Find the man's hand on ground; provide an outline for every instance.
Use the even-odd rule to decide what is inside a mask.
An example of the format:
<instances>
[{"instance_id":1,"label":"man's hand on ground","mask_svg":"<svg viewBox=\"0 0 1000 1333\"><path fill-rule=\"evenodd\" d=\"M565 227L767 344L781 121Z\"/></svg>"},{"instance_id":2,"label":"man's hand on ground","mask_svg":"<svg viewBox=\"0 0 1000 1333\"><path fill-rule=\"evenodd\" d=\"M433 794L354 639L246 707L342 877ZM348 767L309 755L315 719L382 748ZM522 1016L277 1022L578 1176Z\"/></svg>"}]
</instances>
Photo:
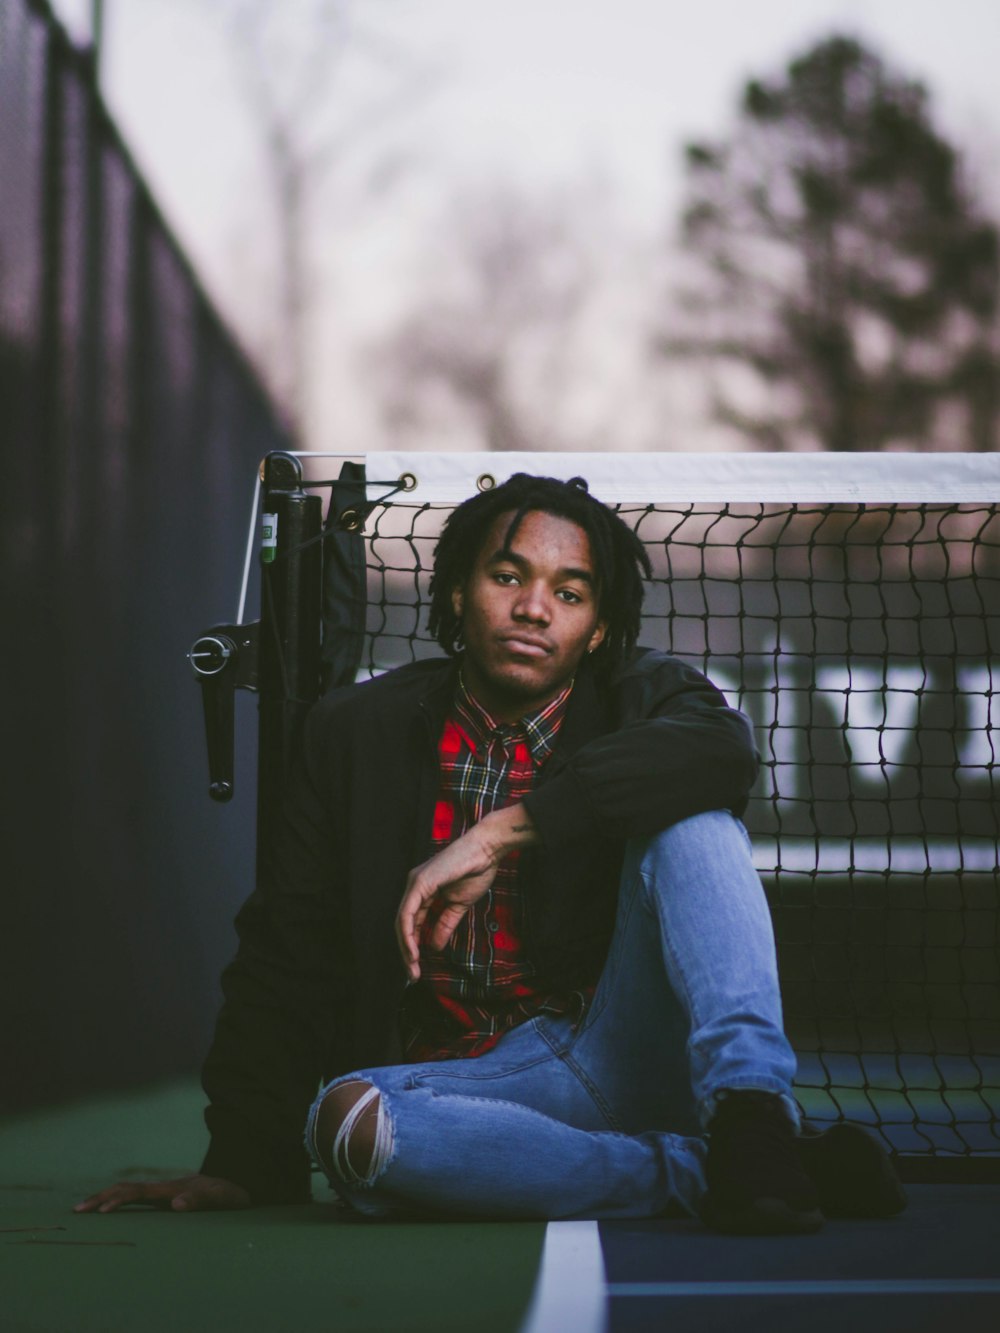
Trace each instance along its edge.
<instances>
[{"instance_id":1,"label":"man's hand on ground","mask_svg":"<svg viewBox=\"0 0 1000 1333\"><path fill-rule=\"evenodd\" d=\"M455 841L410 873L396 920L397 941L410 981L417 981L420 975L419 945L422 931L433 904L438 903L440 910L428 941L433 949L440 950L446 946L465 913L490 889L501 861L510 851L538 840L528 812L519 804L488 815Z\"/></svg>"},{"instance_id":2,"label":"man's hand on ground","mask_svg":"<svg viewBox=\"0 0 1000 1333\"><path fill-rule=\"evenodd\" d=\"M121 1182L87 1198L74 1206L73 1212L111 1212L128 1205L149 1205L174 1211L194 1211L239 1209L248 1208L252 1202L247 1191L230 1181L197 1174L166 1181Z\"/></svg>"}]
</instances>

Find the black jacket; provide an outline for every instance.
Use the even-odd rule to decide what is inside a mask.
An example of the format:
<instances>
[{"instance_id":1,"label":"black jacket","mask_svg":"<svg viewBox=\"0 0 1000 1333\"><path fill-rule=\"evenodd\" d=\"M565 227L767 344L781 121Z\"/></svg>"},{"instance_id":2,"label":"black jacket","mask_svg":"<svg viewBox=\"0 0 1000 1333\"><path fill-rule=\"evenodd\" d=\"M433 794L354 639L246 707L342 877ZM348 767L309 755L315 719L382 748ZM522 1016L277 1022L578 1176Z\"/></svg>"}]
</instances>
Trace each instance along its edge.
<instances>
[{"instance_id":1,"label":"black jacket","mask_svg":"<svg viewBox=\"0 0 1000 1333\"><path fill-rule=\"evenodd\" d=\"M308 1198L308 1165L302 1142L306 1114L321 1082L360 1068L391 1063L396 1017L406 979L394 937L395 916L409 870L431 855L430 834L437 783L437 743L455 686L455 663L441 658L408 665L369 682L335 691L312 708L305 727L302 763L286 804L281 834L259 870L258 886L237 917L239 953L223 975L224 1003L202 1079L211 1103L205 1115L212 1138L202 1171L244 1185L255 1202L295 1202ZM749 724L701 674L671 656L641 648L610 685L601 685L587 662L581 667L554 751L525 803L540 834L541 845L522 854L529 946L541 982L554 990L596 981L611 939L624 839L649 834L698 812L724 807L742 814L758 765Z\"/></svg>"}]
</instances>

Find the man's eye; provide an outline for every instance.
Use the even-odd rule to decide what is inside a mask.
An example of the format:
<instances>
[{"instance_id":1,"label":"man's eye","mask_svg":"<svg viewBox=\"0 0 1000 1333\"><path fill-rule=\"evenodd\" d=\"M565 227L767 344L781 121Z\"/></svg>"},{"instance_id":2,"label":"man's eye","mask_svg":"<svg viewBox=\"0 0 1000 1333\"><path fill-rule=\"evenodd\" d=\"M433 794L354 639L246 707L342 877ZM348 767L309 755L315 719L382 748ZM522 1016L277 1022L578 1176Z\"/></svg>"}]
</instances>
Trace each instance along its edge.
<instances>
[{"instance_id":1,"label":"man's eye","mask_svg":"<svg viewBox=\"0 0 1000 1333\"><path fill-rule=\"evenodd\" d=\"M517 576L509 571L499 571L494 574L495 580L505 586L511 586L517 582Z\"/></svg>"},{"instance_id":2,"label":"man's eye","mask_svg":"<svg viewBox=\"0 0 1000 1333\"><path fill-rule=\"evenodd\" d=\"M574 591L569 589L562 589L557 595L563 600L569 603L578 603L582 601L582 597Z\"/></svg>"}]
</instances>

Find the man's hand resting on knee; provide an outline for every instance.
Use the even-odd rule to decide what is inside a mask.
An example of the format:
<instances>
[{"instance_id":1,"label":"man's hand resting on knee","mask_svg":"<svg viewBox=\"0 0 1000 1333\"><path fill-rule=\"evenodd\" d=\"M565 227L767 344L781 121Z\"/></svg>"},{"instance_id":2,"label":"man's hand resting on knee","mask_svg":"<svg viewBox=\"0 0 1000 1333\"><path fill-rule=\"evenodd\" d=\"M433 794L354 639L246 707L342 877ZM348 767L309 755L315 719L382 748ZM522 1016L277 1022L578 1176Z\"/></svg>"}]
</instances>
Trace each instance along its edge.
<instances>
[{"instance_id":1,"label":"man's hand resting on knee","mask_svg":"<svg viewBox=\"0 0 1000 1333\"><path fill-rule=\"evenodd\" d=\"M129 1205L152 1205L160 1209L176 1211L195 1211L241 1209L249 1207L251 1203L250 1195L245 1189L227 1180L196 1174L166 1181L120 1182L91 1196L74 1206L73 1212L110 1212Z\"/></svg>"},{"instance_id":2,"label":"man's hand resting on knee","mask_svg":"<svg viewBox=\"0 0 1000 1333\"><path fill-rule=\"evenodd\" d=\"M396 921L397 941L411 982L420 977L419 953L422 931L433 906L438 912L428 941L434 950L444 949L465 913L490 889L502 860L510 851L538 842L538 836L530 817L521 803L487 815L457 839L410 873Z\"/></svg>"}]
</instances>

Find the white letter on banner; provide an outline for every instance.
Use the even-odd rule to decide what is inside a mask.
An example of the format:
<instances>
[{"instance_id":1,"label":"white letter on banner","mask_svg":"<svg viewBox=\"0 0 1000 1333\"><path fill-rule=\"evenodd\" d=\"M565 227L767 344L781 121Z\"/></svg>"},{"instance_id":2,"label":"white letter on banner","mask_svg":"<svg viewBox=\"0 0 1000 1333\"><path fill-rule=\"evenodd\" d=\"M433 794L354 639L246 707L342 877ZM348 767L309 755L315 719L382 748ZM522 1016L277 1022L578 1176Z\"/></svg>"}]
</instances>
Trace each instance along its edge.
<instances>
[{"instance_id":1,"label":"white letter on banner","mask_svg":"<svg viewBox=\"0 0 1000 1333\"><path fill-rule=\"evenodd\" d=\"M919 665L891 664L883 674L877 667L845 664L820 667L816 675L818 692L826 694L833 711L846 721L845 734L852 764L877 766L884 762L891 765L900 762L917 720L919 704L918 690L925 684L925 673Z\"/></svg>"},{"instance_id":2,"label":"white letter on banner","mask_svg":"<svg viewBox=\"0 0 1000 1333\"><path fill-rule=\"evenodd\" d=\"M994 692L992 671L989 662L961 668L956 675L965 709L964 725L960 725L956 738L959 762L963 767L982 768L997 762L1000 757L1000 693Z\"/></svg>"}]
</instances>

